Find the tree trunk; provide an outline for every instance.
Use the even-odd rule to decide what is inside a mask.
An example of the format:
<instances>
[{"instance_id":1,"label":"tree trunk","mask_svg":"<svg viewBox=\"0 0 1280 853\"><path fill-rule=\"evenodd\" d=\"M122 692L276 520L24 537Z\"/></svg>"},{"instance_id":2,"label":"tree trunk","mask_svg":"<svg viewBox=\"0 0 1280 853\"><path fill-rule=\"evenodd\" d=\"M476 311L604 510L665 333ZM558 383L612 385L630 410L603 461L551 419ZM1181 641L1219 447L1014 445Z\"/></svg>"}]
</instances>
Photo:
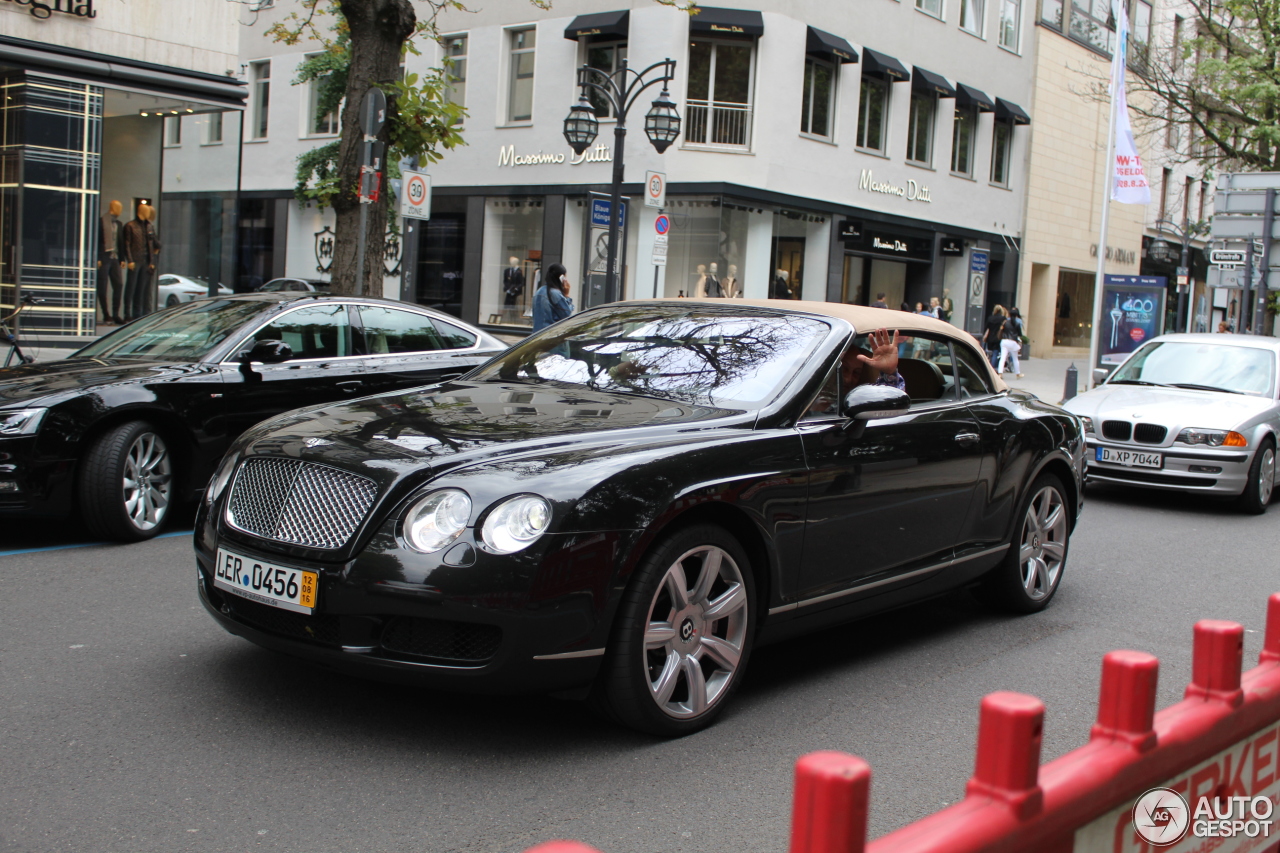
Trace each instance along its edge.
<instances>
[{"instance_id":1,"label":"tree trunk","mask_svg":"<svg viewBox=\"0 0 1280 853\"><path fill-rule=\"evenodd\" d=\"M342 110L342 132L338 163L339 191L333 203L336 216L336 235L330 289L337 293L382 296L383 256L387 218L385 164L383 169L382 200L361 206L358 196L363 140L360 105L367 91L380 84L389 84L400 79L400 62L404 43L415 30L416 17L410 0L339 0L340 8L350 29L351 56L348 83ZM366 250L363 274L356 270L362 206L367 208ZM386 146L388 142L389 122L380 132L378 138ZM389 98L388 113L392 114L396 108Z\"/></svg>"}]
</instances>

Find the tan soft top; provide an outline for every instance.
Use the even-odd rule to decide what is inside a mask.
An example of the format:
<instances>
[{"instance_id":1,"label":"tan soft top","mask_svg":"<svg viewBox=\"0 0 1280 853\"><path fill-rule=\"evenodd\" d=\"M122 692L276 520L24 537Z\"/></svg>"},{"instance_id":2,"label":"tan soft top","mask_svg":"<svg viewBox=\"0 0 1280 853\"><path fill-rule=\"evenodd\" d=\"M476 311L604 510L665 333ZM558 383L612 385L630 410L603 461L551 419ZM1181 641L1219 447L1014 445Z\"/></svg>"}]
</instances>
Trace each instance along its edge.
<instances>
[{"instance_id":1,"label":"tan soft top","mask_svg":"<svg viewBox=\"0 0 1280 853\"><path fill-rule=\"evenodd\" d=\"M829 302L785 300L763 300L705 298L701 299L661 299L655 301L690 303L702 303L719 307L737 305L813 314L841 319L851 324L860 335L882 328L908 335L914 331L931 333L961 341L981 351L981 343L975 336L946 322L928 316L896 310ZM989 379L997 391L1006 391L1008 387L983 356L982 363L987 369Z\"/></svg>"}]
</instances>

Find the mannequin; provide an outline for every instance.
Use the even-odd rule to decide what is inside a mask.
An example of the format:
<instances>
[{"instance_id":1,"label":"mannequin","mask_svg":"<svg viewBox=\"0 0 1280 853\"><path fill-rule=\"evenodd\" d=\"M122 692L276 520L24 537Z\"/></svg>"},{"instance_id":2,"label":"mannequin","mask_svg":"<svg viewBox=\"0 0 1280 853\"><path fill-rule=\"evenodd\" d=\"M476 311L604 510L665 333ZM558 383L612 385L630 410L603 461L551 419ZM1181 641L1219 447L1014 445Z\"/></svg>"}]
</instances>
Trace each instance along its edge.
<instances>
[{"instance_id":1,"label":"mannequin","mask_svg":"<svg viewBox=\"0 0 1280 853\"><path fill-rule=\"evenodd\" d=\"M517 313L517 304L524 291L525 283L525 276L519 265L519 258L512 256L508 258L509 266L503 271L502 282L504 295L503 300L503 309L504 319L510 321L514 320Z\"/></svg>"},{"instance_id":2,"label":"mannequin","mask_svg":"<svg viewBox=\"0 0 1280 853\"><path fill-rule=\"evenodd\" d=\"M123 229L124 257L128 271L126 280L124 306L126 319L133 320L154 310L154 272L160 246L153 222L155 209L145 204L139 204L135 218L126 224Z\"/></svg>"},{"instance_id":3,"label":"mannequin","mask_svg":"<svg viewBox=\"0 0 1280 853\"><path fill-rule=\"evenodd\" d=\"M720 283L724 298L740 298L742 295L741 287L737 275L737 266L731 263L728 267L728 272L725 278Z\"/></svg>"},{"instance_id":4,"label":"mannequin","mask_svg":"<svg viewBox=\"0 0 1280 853\"><path fill-rule=\"evenodd\" d=\"M723 290L718 277L718 265L714 262L710 264L710 268L705 285L706 297L720 298L723 297Z\"/></svg>"},{"instance_id":5,"label":"mannequin","mask_svg":"<svg viewBox=\"0 0 1280 853\"><path fill-rule=\"evenodd\" d=\"M705 264L698 264L695 271L696 281L690 292L691 297L696 298L702 298L706 296L706 290L707 272Z\"/></svg>"},{"instance_id":6,"label":"mannequin","mask_svg":"<svg viewBox=\"0 0 1280 853\"><path fill-rule=\"evenodd\" d=\"M119 218L123 209L120 200L110 200L107 212L100 217L100 242L98 263L97 300L102 316L102 322L121 324L121 303L124 287L121 265L124 225Z\"/></svg>"},{"instance_id":7,"label":"mannequin","mask_svg":"<svg viewBox=\"0 0 1280 853\"><path fill-rule=\"evenodd\" d=\"M775 277L770 298L779 299L791 299L791 295L788 283L789 273L783 269L777 269L775 272Z\"/></svg>"}]
</instances>

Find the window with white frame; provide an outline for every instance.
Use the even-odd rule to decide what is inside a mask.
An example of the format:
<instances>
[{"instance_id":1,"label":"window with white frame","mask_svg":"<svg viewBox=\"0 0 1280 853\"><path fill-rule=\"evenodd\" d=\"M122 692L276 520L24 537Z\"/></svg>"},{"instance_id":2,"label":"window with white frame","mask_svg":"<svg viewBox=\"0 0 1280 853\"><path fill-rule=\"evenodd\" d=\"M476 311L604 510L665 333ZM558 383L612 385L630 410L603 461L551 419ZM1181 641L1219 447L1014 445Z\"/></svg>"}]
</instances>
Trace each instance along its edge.
<instances>
[{"instance_id":1,"label":"window with white frame","mask_svg":"<svg viewBox=\"0 0 1280 853\"><path fill-rule=\"evenodd\" d=\"M954 117L951 162L951 173L972 177L974 162L974 148L976 137L978 114L976 106L966 106L956 105Z\"/></svg>"},{"instance_id":2,"label":"window with white frame","mask_svg":"<svg viewBox=\"0 0 1280 853\"><path fill-rule=\"evenodd\" d=\"M166 147L176 147L181 145L181 125L182 117L176 116L168 116L164 118L164 143Z\"/></svg>"},{"instance_id":3,"label":"window with white frame","mask_svg":"<svg viewBox=\"0 0 1280 853\"><path fill-rule=\"evenodd\" d=\"M336 135L339 131L339 117L337 109L323 110L321 103L323 89L328 79L328 75L310 80L307 85L308 94L307 123L305 130L305 135ZM314 55L306 58L313 59Z\"/></svg>"},{"instance_id":4,"label":"window with white frame","mask_svg":"<svg viewBox=\"0 0 1280 853\"><path fill-rule=\"evenodd\" d=\"M507 123L528 122L532 120L536 37L536 27L508 30L509 47L508 68L508 85L506 119Z\"/></svg>"},{"instance_id":5,"label":"window with white frame","mask_svg":"<svg viewBox=\"0 0 1280 853\"><path fill-rule=\"evenodd\" d=\"M941 19L943 16L943 0L915 0L915 5L917 9L930 15Z\"/></svg>"},{"instance_id":6,"label":"window with white frame","mask_svg":"<svg viewBox=\"0 0 1280 853\"><path fill-rule=\"evenodd\" d=\"M206 124L204 144L208 145L219 144L223 142L223 112L214 112L206 115Z\"/></svg>"},{"instance_id":7,"label":"window with white frame","mask_svg":"<svg viewBox=\"0 0 1280 853\"><path fill-rule=\"evenodd\" d=\"M445 36L443 42L443 52L448 61L448 83L445 93L445 101L466 108L468 34Z\"/></svg>"},{"instance_id":8,"label":"window with white frame","mask_svg":"<svg viewBox=\"0 0 1280 853\"><path fill-rule=\"evenodd\" d=\"M925 91L913 91L910 97L907 149L907 161L930 166L932 162L934 130L937 99L936 93Z\"/></svg>"},{"instance_id":9,"label":"window with white frame","mask_svg":"<svg viewBox=\"0 0 1280 853\"><path fill-rule=\"evenodd\" d=\"M689 55L689 70L684 137L687 144L739 148L751 148L752 96L754 85L754 41L722 40L696 38L691 41Z\"/></svg>"},{"instance_id":10,"label":"window with white frame","mask_svg":"<svg viewBox=\"0 0 1280 853\"><path fill-rule=\"evenodd\" d=\"M875 76L864 74L861 79L858 125L856 140L857 147L883 153L885 149L885 140L890 93L890 85L888 80Z\"/></svg>"},{"instance_id":11,"label":"window with white frame","mask_svg":"<svg viewBox=\"0 0 1280 853\"><path fill-rule=\"evenodd\" d=\"M983 36L985 5L985 0L960 0L960 17L959 24L960 28L976 35Z\"/></svg>"},{"instance_id":12,"label":"window with white frame","mask_svg":"<svg viewBox=\"0 0 1280 853\"><path fill-rule=\"evenodd\" d=\"M250 139L263 139L267 137L269 124L270 80L271 65L270 61L250 63L250 76L252 83L252 111L250 131Z\"/></svg>"},{"instance_id":13,"label":"window with white frame","mask_svg":"<svg viewBox=\"0 0 1280 853\"><path fill-rule=\"evenodd\" d=\"M1013 130L1013 123L1009 120L997 120L994 125L991 164L991 183L1000 186L1008 186Z\"/></svg>"},{"instance_id":14,"label":"window with white frame","mask_svg":"<svg viewBox=\"0 0 1280 853\"><path fill-rule=\"evenodd\" d=\"M1020 50L1020 30L1021 0L1000 0L999 37L1000 46L1016 53Z\"/></svg>"},{"instance_id":15,"label":"window with white frame","mask_svg":"<svg viewBox=\"0 0 1280 853\"><path fill-rule=\"evenodd\" d=\"M802 99L801 133L829 139L833 136L835 94L838 66L826 61L812 57L806 57Z\"/></svg>"},{"instance_id":16,"label":"window with white frame","mask_svg":"<svg viewBox=\"0 0 1280 853\"><path fill-rule=\"evenodd\" d=\"M613 75L621 68L627 57L627 43L623 42L600 43L600 42L584 44L581 64L597 70L607 75ZM599 91L588 87L587 94L589 100L595 108L595 113L598 119L615 119L613 108L608 99ZM598 78L594 82L600 82Z\"/></svg>"}]
</instances>

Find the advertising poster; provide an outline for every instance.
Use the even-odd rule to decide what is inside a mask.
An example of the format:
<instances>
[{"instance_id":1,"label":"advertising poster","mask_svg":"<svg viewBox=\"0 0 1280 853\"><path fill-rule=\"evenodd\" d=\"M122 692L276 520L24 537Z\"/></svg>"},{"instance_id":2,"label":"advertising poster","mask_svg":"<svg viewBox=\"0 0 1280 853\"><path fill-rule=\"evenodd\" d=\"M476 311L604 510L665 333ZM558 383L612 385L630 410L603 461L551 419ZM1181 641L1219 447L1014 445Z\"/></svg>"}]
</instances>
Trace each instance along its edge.
<instances>
[{"instance_id":1,"label":"advertising poster","mask_svg":"<svg viewBox=\"0 0 1280 853\"><path fill-rule=\"evenodd\" d=\"M1145 342L1163 333L1167 278L1158 276L1140 276L1106 275L1104 281L1104 299L1102 309L1102 327L1100 337L1100 366L1116 366Z\"/></svg>"}]
</instances>

